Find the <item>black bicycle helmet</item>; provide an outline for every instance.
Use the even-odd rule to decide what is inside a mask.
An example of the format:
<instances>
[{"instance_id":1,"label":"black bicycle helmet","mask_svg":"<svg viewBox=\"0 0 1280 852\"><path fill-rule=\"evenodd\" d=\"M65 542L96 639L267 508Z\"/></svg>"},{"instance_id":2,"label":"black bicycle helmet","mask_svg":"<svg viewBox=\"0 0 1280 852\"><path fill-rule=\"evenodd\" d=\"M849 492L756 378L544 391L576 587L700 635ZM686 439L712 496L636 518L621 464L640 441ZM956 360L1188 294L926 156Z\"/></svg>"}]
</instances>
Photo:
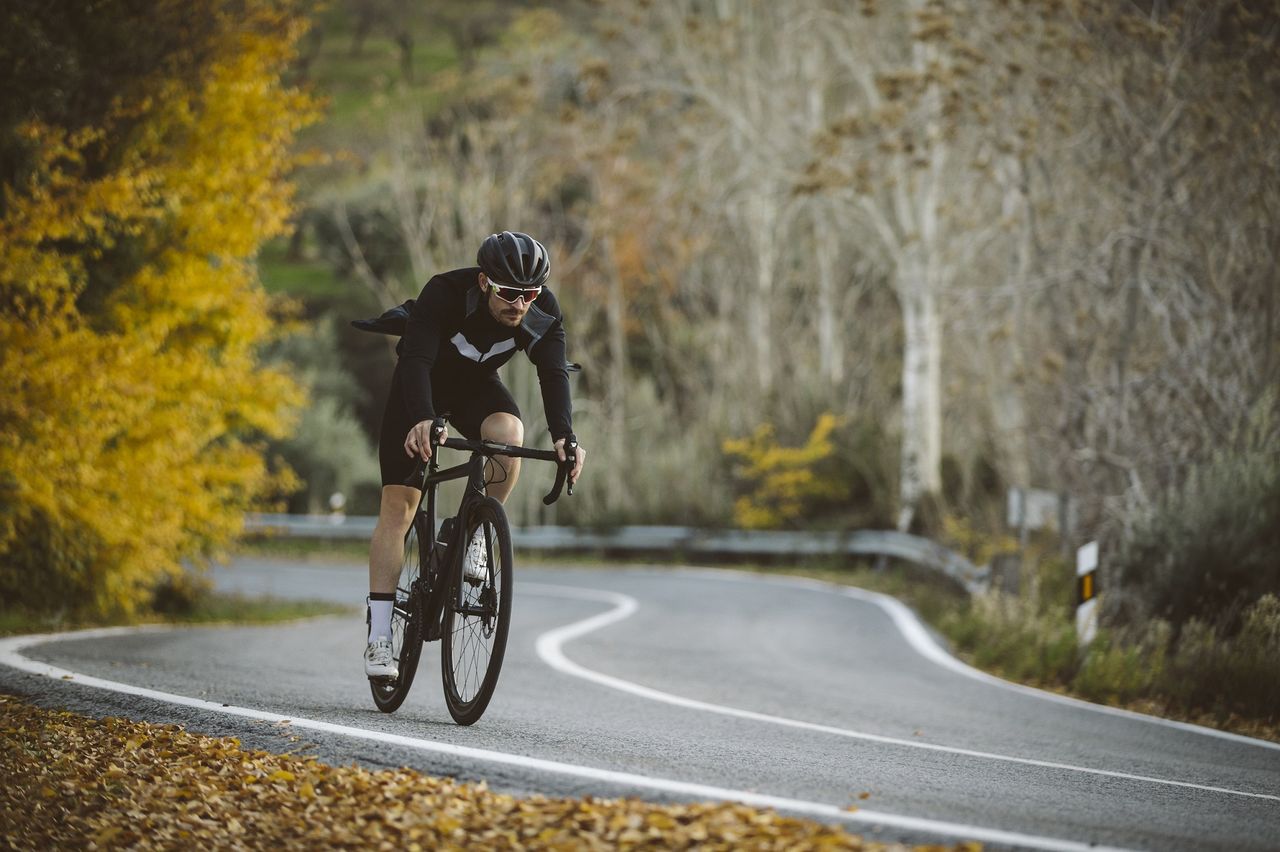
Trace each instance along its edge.
<instances>
[{"instance_id":1,"label":"black bicycle helmet","mask_svg":"<svg viewBox=\"0 0 1280 852\"><path fill-rule=\"evenodd\" d=\"M515 232L504 231L498 234L492 234L483 241L478 251L477 262L487 278L496 283L523 288L534 288L543 286L550 275L550 255L542 244L527 234Z\"/></svg>"}]
</instances>

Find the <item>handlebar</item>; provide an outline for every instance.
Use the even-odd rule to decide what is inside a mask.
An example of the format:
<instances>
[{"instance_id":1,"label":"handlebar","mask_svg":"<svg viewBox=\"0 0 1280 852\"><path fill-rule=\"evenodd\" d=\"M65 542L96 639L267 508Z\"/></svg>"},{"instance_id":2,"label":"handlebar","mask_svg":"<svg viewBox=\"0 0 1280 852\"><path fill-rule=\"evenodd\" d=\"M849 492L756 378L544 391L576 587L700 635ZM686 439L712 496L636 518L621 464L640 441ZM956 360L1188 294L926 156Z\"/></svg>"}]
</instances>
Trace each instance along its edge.
<instances>
[{"instance_id":1,"label":"handlebar","mask_svg":"<svg viewBox=\"0 0 1280 852\"><path fill-rule=\"evenodd\" d=\"M569 439L565 443L566 459L562 462L554 450L539 450L487 441L477 441L452 437L441 443L436 442L436 432L433 428L431 442L433 449L442 446L449 449L478 453L487 457L497 455L555 462L557 466L556 479L551 491L543 497L544 505L550 505L558 500L567 480L567 476L576 463L576 441ZM427 463L419 458L415 460L414 470L402 484L422 490ZM573 495L573 483L568 483L567 494Z\"/></svg>"}]
</instances>

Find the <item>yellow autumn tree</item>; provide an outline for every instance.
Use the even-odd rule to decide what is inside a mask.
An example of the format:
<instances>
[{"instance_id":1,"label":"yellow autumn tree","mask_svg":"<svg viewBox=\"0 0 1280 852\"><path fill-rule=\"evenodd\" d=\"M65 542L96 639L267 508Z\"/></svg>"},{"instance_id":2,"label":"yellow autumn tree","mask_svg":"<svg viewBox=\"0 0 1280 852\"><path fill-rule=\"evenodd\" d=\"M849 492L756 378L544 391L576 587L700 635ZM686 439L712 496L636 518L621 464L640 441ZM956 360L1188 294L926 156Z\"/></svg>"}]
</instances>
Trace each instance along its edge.
<instances>
[{"instance_id":1,"label":"yellow autumn tree","mask_svg":"<svg viewBox=\"0 0 1280 852\"><path fill-rule=\"evenodd\" d=\"M725 440L721 449L735 462L735 476L743 493L735 500L734 521L744 529L766 529L803 526L808 512L848 497L849 485L832 471L830 464L837 452L832 437L841 420L831 413L821 414L803 446L790 447L779 444L773 424L762 424L747 438Z\"/></svg>"},{"instance_id":2,"label":"yellow autumn tree","mask_svg":"<svg viewBox=\"0 0 1280 852\"><path fill-rule=\"evenodd\" d=\"M199 562L239 531L244 509L273 486L260 441L286 431L302 396L292 379L259 363L258 348L272 333L270 306L257 278L254 257L262 241L286 231L291 202L292 137L313 116L314 102L282 79L303 24L292 4L265 0L160 0L152 2L69 2L29 5L30 14L6 20L3 50L15 68L0 120L0 461L0 605L86 616L128 615L147 603L149 590L188 560Z\"/></svg>"}]
</instances>

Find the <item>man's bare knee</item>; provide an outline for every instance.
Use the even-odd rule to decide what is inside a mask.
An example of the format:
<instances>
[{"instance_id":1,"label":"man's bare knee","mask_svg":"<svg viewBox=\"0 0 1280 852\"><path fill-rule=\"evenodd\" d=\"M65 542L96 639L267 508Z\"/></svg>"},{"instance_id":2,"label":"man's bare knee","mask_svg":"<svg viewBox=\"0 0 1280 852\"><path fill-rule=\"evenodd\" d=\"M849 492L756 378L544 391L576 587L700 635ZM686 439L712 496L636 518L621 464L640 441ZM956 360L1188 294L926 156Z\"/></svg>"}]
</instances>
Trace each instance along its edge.
<instances>
[{"instance_id":1,"label":"man's bare knee","mask_svg":"<svg viewBox=\"0 0 1280 852\"><path fill-rule=\"evenodd\" d=\"M481 426L481 435L482 439L510 445L522 445L524 434L523 422L518 417L506 412L497 412L486 417Z\"/></svg>"},{"instance_id":2,"label":"man's bare knee","mask_svg":"<svg viewBox=\"0 0 1280 852\"><path fill-rule=\"evenodd\" d=\"M503 456L494 456L486 470L487 493L501 502L505 502L519 475L520 459ZM489 441L515 446L522 446L524 434L523 424L519 418L507 412L497 412L486 417L481 426L482 438Z\"/></svg>"},{"instance_id":3,"label":"man's bare knee","mask_svg":"<svg viewBox=\"0 0 1280 852\"><path fill-rule=\"evenodd\" d=\"M420 499L421 492L411 487L400 485L385 485L382 490L378 525L392 532L397 531L402 536L408 529Z\"/></svg>"}]
</instances>

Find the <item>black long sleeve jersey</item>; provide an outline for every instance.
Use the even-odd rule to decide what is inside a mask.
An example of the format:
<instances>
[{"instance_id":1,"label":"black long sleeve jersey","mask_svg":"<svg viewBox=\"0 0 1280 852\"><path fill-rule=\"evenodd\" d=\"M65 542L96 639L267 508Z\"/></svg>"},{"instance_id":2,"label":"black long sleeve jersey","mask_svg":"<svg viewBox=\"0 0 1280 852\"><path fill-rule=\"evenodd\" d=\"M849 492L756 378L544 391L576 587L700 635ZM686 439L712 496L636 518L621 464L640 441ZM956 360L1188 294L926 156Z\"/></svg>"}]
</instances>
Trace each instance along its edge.
<instances>
[{"instance_id":1,"label":"black long sleeve jersey","mask_svg":"<svg viewBox=\"0 0 1280 852\"><path fill-rule=\"evenodd\" d=\"M566 342L562 314L555 296L545 286L517 328L505 326L496 321L486 307L486 295L478 288L479 267L470 267L435 275L427 282L412 309L398 348L406 406L415 423L436 417L432 401L432 376L455 387L465 386L469 379L485 380L512 358L516 350L524 350L537 370L546 417L553 441L572 434L571 406L566 359Z\"/></svg>"}]
</instances>

